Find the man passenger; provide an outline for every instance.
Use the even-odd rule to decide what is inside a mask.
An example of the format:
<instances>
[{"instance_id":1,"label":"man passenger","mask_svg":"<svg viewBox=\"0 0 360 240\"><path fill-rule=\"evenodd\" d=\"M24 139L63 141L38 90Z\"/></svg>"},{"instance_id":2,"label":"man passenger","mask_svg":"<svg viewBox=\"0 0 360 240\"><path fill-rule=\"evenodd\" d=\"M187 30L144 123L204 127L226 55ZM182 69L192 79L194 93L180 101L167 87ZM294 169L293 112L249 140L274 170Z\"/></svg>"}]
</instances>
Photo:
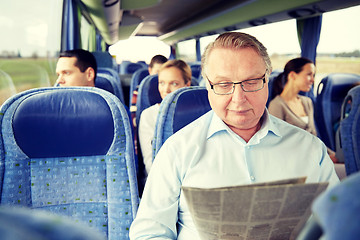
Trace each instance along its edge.
<instances>
[{"instance_id":1,"label":"man passenger","mask_svg":"<svg viewBox=\"0 0 360 240\"><path fill-rule=\"evenodd\" d=\"M265 107L268 96L268 79L272 69L271 63L265 47L257 39L250 35L238 32L223 33L212 43L207 47L202 58L202 75L206 82L209 100L212 110L177 132L168 139L157 154L149 174L137 215L130 229L130 239L200 239L190 213L181 187L213 188L258 183L307 176L306 182L329 182L332 186L339 181L334 169L334 165L328 155L326 147L317 137L303 130L270 115Z\"/></svg>"},{"instance_id":2,"label":"man passenger","mask_svg":"<svg viewBox=\"0 0 360 240\"><path fill-rule=\"evenodd\" d=\"M168 61L168 60L165 56L161 55L155 55L151 60L148 69L150 75L158 74L159 70L164 63Z\"/></svg>"},{"instance_id":3,"label":"man passenger","mask_svg":"<svg viewBox=\"0 0 360 240\"><path fill-rule=\"evenodd\" d=\"M92 53L88 51L81 49L76 49L74 50L70 50L60 53L60 54L56 68L56 73L58 77L56 81L59 86L84 86L95 87L95 80L97 72L97 65L96 60Z\"/></svg>"}]
</instances>

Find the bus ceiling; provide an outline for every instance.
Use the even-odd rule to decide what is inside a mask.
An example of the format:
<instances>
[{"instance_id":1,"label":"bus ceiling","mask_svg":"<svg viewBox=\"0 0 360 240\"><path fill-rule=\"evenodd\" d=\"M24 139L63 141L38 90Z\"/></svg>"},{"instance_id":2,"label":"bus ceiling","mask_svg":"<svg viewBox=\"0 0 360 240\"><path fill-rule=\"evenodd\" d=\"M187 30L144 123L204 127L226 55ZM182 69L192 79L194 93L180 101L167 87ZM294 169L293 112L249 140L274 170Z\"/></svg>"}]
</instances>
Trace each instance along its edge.
<instances>
[{"instance_id":1,"label":"bus ceiling","mask_svg":"<svg viewBox=\"0 0 360 240\"><path fill-rule=\"evenodd\" d=\"M188 39L196 39L201 37L244 28L291 19L302 19L317 16L329 11L355 6L360 4L360 0L294 0L290 1L286 0L233 0L229 1L217 0L106 0L73 0L86 18L95 25L100 34L108 45L112 45L119 40L126 39L132 36L157 36L161 40L169 44L173 44Z\"/></svg>"}]
</instances>

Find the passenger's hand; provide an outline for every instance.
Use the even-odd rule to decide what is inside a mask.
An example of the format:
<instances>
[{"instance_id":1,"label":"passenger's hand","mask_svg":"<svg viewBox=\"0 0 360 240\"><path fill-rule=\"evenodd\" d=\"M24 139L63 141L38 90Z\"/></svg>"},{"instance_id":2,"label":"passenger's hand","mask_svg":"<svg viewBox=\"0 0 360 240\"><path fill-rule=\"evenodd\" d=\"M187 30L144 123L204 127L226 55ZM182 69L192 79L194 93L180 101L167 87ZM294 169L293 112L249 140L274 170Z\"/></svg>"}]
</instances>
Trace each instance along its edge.
<instances>
[{"instance_id":1,"label":"passenger's hand","mask_svg":"<svg viewBox=\"0 0 360 240\"><path fill-rule=\"evenodd\" d=\"M333 162L333 163L337 163L338 162L338 158L337 160L335 152L329 149L328 148L328 152L329 156Z\"/></svg>"}]
</instances>

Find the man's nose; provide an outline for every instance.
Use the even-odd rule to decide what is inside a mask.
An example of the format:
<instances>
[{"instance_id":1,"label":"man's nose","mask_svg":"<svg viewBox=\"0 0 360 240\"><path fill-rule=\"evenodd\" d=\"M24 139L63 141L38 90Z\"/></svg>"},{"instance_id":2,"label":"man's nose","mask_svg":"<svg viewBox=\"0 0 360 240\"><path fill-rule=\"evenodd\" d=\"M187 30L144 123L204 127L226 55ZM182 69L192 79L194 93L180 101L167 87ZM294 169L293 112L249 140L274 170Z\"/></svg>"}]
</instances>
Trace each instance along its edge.
<instances>
[{"instance_id":1,"label":"man's nose","mask_svg":"<svg viewBox=\"0 0 360 240\"><path fill-rule=\"evenodd\" d=\"M58 75L56 82L57 83L59 84L62 83L63 79L61 75Z\"/></svg>"},{"instance_id":2,"label":"man's nose","mask_svg":"<svg viewBox=\"0 0 360 240\"><path fill-rule=\"evenodd\" d=\"M246 99L244 90L242 88L240 82L239 84L235 84L234 87L234 91L232 95L232 101L238 101L242 102Z\"/></svg>"}]
</instances>

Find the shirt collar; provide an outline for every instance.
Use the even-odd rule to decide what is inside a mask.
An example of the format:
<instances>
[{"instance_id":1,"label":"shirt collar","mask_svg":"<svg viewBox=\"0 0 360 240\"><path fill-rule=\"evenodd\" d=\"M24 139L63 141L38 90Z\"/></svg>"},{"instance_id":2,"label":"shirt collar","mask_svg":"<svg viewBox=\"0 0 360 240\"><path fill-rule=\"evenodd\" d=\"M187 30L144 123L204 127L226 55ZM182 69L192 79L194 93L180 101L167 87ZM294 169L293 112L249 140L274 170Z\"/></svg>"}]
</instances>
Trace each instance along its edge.
<instances>
[{"instance_id":1,"label":"shirt collar","mask_svg":"<svg viewBox=\"0 0 360 240\"><path fill-rule=\"evenodd\" d=\"M258 142L263 138L270 132L277 136L281 136L280 132L278 128L274 122L272 121L267 109L266 108L262 117L262 125L259 131L250 139L249 143L253 143ZM207 135L207 139L211 138L214 135L220 132L225 131L229 132L231 134L235 134L216 114L213 110L213 112L212 117Z\"/></svg>"}]
</instances>

